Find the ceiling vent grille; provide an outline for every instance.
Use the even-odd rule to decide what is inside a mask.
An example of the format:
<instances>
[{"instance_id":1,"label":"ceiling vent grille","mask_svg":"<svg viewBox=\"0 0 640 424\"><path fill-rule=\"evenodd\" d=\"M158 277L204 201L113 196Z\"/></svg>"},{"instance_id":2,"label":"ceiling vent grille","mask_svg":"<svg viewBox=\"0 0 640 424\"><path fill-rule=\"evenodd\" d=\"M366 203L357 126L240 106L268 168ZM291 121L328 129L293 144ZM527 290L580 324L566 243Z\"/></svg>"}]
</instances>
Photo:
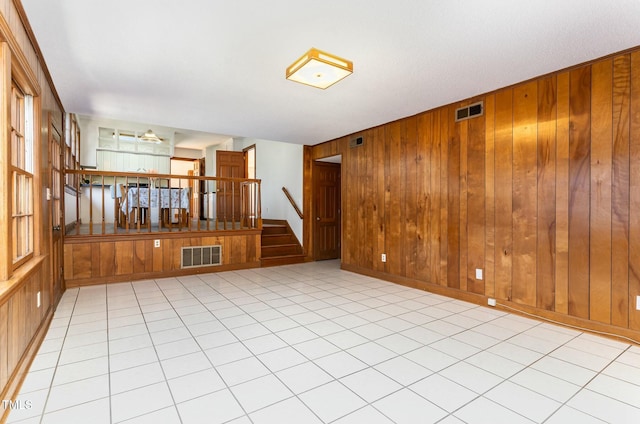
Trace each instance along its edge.
<instances>
[{"instance_id":1,"label":"ceiling vent grille","mask_svg":"<svg viewBox=\"0 0 640 424\"><path fill-rule=\"evenodd\" d=\"M483 102L481 101L455 110L455 121L457 122L468 119L484 115L483 114Z\"/></svg>"},{"instance_id":2,"label":"ceiling vent grille","mask_svg":"<svg viewBox=\"0 0 640 424\"><path fill-rule=\"evenodd\" d=\"M214 245L212 246L199 246L183 247L181 251L181 268L190 268L222 265L222 245Z\"/></svg>"},{"instance_id":3,"label":"ceiling vent grille","mask_svg":"<svg viewBox=\"0 0 640 424\"><path fill-rule=\"evenodd\" d=\"M350 148L353 148L358 147L362 145L364 141L362 136L358 137L357 137L350 140L349 144Z\"/></svg>"}]
</instances>

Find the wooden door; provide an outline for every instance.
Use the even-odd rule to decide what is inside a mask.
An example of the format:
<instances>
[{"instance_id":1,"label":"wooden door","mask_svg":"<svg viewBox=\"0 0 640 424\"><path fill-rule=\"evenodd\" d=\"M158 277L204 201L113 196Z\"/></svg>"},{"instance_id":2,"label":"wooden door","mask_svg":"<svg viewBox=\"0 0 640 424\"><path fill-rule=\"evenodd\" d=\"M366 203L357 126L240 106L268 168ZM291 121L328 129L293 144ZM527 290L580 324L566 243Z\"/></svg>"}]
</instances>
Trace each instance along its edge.
<instances>
[{"instance_id":1,"label":"wooden door","mask_svg":"<svg viewBox=\"0 0 640 424\"><path fill-rule=\"evenodd\" d=\"M240 220L241 202L241 191L240 182L218 182L216 189L216 201L217 219L223 223L230 222L237 222ZM243 152L225 151L218 150L216 153L216 176L228 178L245 178L245 161Z\"/></svg>"},{"instance_id":2,"label":"wooden door","mask_svg":"<svg viewBox=\"0 0 640 424\"><path fill-rule=\"evenodd\" d=\"M314 218L314 260L321 260L341 258L341 194L340 185L341 165L333 163L314 162L313 176L314 180L315 211Z\"/></svg>"},{"instance_id":3,"label":"wooden door","mask_svg":"<svg viewBox=\"0 0 640 424\"><path fill-rule=\"evenodd\" d=\"M63 243L62 232L64 227L63 206L63 178L62 174L63 154L63 144L61 140L61 133L54 125L51 112L49 115L49 164L51 183L50 182L51 210L51 277L51 285L50 289L51 297L51 303L54 307L59 301L63 291L62 280L63 248Z\"/></svg>"}]
</instances>

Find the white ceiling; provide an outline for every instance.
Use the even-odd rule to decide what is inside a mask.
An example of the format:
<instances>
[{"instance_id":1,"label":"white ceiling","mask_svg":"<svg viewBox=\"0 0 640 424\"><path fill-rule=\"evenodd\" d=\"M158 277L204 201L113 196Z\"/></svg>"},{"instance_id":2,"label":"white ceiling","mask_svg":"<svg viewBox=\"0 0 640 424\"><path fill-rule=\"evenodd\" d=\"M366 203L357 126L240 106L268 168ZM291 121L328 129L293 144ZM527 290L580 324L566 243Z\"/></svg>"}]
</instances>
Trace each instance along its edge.
<instances>
[{"instance_id":1,"label":"white ceiling","mask_svg":"<svg viewBox=\"0 0 640 424\"><path fill-rule=\"evenodd\" d=\"M325 0L321 2L305 0L22 0L65 109L69 112L221 134L307 144L315 144L606 55L640 45L640 0L393 0ZM354 74L325 91L284 80L285 68L313 46L354 61Z\"/></svg>"}]
</instances>

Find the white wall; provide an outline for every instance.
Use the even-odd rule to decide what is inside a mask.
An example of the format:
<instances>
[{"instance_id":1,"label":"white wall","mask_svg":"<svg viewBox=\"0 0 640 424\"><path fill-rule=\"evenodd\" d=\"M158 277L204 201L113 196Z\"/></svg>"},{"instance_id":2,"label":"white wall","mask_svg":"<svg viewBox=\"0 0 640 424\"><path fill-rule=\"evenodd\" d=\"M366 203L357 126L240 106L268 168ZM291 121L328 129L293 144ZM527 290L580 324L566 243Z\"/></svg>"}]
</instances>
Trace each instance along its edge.
<instances>
[{"instance_id":1,"label":"white wall","mask_svg":"<svg viewBox=\"0 0 640 424\"><path fill-rule=\"evenodd\" d=\"M282 191L282 186L286 187L301 210L302 208L303 178L303 145L257 139L243 138L235 138L233 150L240 151L252 145L256 145L256 178L261 180L262 217L266 219L286 219L300 242L302 242L302 235L303 227L302 222Z\"/></svg>"}]
</instances>

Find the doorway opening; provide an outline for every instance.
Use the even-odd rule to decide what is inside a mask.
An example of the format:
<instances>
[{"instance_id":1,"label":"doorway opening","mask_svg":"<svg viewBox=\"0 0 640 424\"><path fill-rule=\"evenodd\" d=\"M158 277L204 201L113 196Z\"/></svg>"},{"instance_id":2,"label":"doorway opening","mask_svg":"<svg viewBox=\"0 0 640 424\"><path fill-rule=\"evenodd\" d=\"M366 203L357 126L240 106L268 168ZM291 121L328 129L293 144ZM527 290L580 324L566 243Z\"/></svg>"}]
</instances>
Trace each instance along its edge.
<instances>
[{"instance_id":1,"label":"doorway opening","mask_svg":"<svg viewBox=\"0 0 640 424\"><path fill-rule=\"evenodd\" d=\"M341 229L341 155L315 160L313 164L313 231L313 254L314 260L341 259L341 240L342 236Z\"/></svg>"}]
</instances>

